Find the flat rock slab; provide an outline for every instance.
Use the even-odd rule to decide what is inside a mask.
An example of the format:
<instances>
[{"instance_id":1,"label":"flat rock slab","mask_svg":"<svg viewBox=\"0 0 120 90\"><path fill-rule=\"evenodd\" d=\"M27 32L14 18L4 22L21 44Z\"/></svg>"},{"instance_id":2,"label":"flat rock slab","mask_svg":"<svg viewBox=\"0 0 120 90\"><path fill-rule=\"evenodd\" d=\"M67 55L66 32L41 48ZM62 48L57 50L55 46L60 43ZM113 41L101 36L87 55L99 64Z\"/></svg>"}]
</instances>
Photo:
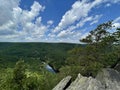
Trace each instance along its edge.
<instances>
[{"instance_id":1,"label":"flat rock slab","mask_svg":"<svg viewBox=\"0 0 120 90\"><path fill-rule=\"evenodd\" d=\"M71 80L72 77L71 76L67 76L67 77L60 81L58 85L57 83L57 85L54 89L53 87L53 90L64 90Z\"/></svg>"}]
</instances>

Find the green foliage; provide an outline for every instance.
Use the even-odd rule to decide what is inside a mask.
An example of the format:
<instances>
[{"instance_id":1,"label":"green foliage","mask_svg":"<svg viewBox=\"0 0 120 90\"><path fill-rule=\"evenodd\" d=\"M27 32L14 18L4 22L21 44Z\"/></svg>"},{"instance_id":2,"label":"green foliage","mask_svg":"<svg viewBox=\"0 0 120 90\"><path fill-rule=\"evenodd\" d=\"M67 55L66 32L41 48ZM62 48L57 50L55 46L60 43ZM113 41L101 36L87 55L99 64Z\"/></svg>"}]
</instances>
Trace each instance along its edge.
<instances>
[{"instance_id":1,"label":"green foliage","mask_svg":"<svg viewBox=\"0 0 120 90\"><path fill-rule=\"evenodd\" d=\"M101 40L105 37L109 35L109 32L108 32L113 26L112 25L112 21L108 21L108 22L98 25L97 28L91 31L90 31L89 35L85 37L85 38L80 40L81 42L90 43L90 44L94 43L101 42Z\"/></svg>"},{"instance_id":2,"label":"green foliage","mask_svg":"<svg viewBox=\"0 0 120 90\"><path fill-rule=\"evenodd\" d=\"M13 70L10 68L6 68L8 69L0 69L0 90L13 90L11 86L15 84L12 83L13 74Z\"/></svg>"},{"instance_id":3,"label":"green foliage","mask_svg":"<svg viewBox=\"0 0 120 90\"><path fill-rule=\"evenodd\" d=\"M74 72L74 74L78 74L79 72L83 75L87 76L91 76L95 77L98 71L100 71L101 68L106 67L110 67L116 63L116 62L120 57L119 53L120 49L120 29L117 29L115 32L111 33L112 26L112 22L110 21L99 25L98 26L97 28L91 31L90 32L85 38L80 40L82 42L86 43L88 44L84 47L81 47L75 48L70 51L69 52L69 56L66 61L67 66L68 65L65 69L63 66L62 71L63 72L65 71L67 73L68 73L72 75ZM80 68L76 69L78 71L71 70L75 67L79 67Z\"/></svg>"},{"instance_id":4,"label":"green foliage","mask_svg":"<svg viewBox=\"0 0 120 90\"><path fill-rule=\"evenodd\" d=\"M23 84L26 78L25 69L26 71L26 65L25 65L23 60L21 60L17 62L13 71L13 82L16 83L17 87L15 88L19 88L17 89L21 90L23 89Z\"/></svg>"},{"instance_id":5,"label":"green foliage","mask_svg":"<svg viewBox=\"0 0 120 90\"><path fill-rule=\"evenodd\" d=\"M19 60L16 64L14 68L1 69L0 72L0 90L50 90L65 76L60 76L59 78L59 74L54 74L49 72L44 69L40 69L42 70L40 72L36 72L32 71L26 67L26 65L23 60Z\"/></svg>"},{"instance_id":6,"label":"green foliage","mask_svg":"<svg viewBox=\"0 0 120 90\"><path fill-rule=\"evenodd\" d=\"M0 43L0 90L51 90L64 76L65 75L54 74L47 71L43 67L41 62L47 62L51 65L56 69L62 68L60 67L65 64L65 60L67 56L68 56L67 51L75 47L81 46L82 45L72 44L68 44L60 43L62 44L44 43ZM17 61L20 58L24 59L24 61L22 60ZM14 66L15 64L15 68Z\"/></svg>"},{"instance_id":7,"label":"green foliage","mask_svg":"<svg viewBox=\"0 0 120 90\"><path fill-rule=\"evenodd\" d=\"M43 77L41 76L43 75L41 75L36 72L37 73L33 72L26 72L27 78L25 79L24 88L26 90L37 90L41 89L41 85Z\"/></svg>"},{"instance_id":8,"label":"green foliage","mask_svg":"<svg viewBox=\"0 0 120 90\"><path fill-rule=\"evenodd\" d=\"M49 61L49 63L53 64L54 68L58 69L63 65L65 60L67 57L68 56L67 51L73 49L75 47L82 46L78 44L73 44L57 43L2 43L1 41L0 46L0 63L1 61L0 66L2 68L14 68L12 67L16 64L14 63L17 62L20 58L24 59L25 62L31 66L30 68L37 71L39 66L39 62L40 63L43 61ZM34 63L33 61L34 59Z\"/></svg>"},{"instance_id":9,"label":"green foliage","mask_svg":"<svg viewBox=\"0 0 120 90\"><path fill-rule=\"evenodd\" d=\"M77 66L70 65L72 66L67 65L60 68L60 76L66 76L71 75L73 80L74 80L79 72L80 74L82 71L82 67L75 65ZM81 71L81 72L80 72L80 71Z\"/></svg>"},{"instance_id":10,"label":"green foliage","mask_svg":"<svg viewBox=\"0 0 120 90\"><path fill-rule=\"evenodd\" d=\"M50 90L63 78L68 75L72 75L74 80L78 74L79 73L80 73L85 76L90 76L95 77L98 72L99 71L103 68L114 66L114 65L120 57L120 28L118 28L113 32L111 34L112 27L112 23L110 20L109 22L98 25L98 27L90 32L88 36L87 37L79 41L81 41L87 44L83 45L73 44L63 44L65 43L58 44L48 43L50 44L44 43L0 43L0 90ZM47 71L42 63L43 61L49 64L59 71L59 73L52 73ZM24 60L19 60L19 58L25 59Z\"/></svg>"}]
</instances>

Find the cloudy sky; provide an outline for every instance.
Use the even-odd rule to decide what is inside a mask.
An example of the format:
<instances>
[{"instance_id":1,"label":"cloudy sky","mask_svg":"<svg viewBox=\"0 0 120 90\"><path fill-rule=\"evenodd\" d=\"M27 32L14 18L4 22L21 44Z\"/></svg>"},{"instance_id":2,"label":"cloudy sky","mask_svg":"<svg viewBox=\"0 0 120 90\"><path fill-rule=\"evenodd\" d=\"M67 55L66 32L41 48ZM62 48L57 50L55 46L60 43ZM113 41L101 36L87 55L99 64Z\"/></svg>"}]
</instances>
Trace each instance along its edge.
<instances>
[{"instance_id":1,"label":"cloudy sky","mask_svg":"<svg viewBox=\"0 0 120 90\"><path fill-rule=\"evenodd\" d=\"M116 27L120 27L120 0L0 0L0 42L62 42L79 43L79 39L84 37L87 35L89 31L94 29L99 24L110 20L114 20L113 22Z\"/></svg>"}]
</instances>

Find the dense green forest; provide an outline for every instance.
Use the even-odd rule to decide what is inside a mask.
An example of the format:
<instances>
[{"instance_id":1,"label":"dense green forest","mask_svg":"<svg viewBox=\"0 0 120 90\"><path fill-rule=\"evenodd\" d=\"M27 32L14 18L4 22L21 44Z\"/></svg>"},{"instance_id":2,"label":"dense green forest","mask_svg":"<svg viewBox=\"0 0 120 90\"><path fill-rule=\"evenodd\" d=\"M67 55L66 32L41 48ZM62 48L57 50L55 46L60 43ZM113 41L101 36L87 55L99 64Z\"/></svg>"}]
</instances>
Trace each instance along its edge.
<instances>
[{"instance_id":1,"label":"dense green forest","mask_svg":"<svg viewBox=\"0 0 120 90\"><path fill-rule=\"evenodd\" d=\"M22 70L26 70L25 73L26 76L28 81L27 84L34 85L32 86L24 86L28 88L29 89L24 89L27 90L38 90L35 88L40 88L40 90L48 90L53 87L63 76L61 76L61 78L56 78L59 76L56 74L52 74L54 73L48 72L45 68L45 64L44 66L42 62L47 62L45 63L52 65L55 70L59 71L60 68L65 65L65 61L68 56L68 51L76 47L83 47L84 45L77 44L61 43L11 43L1 42L0 45L0 90L9 90L7 89L14 90L21 90L20 87L16 86L16 82L11 82L14 84L10 84L13 86L9 86L10 83L14 75L14 69L19 68L17 69L18 73L18 79L19 77L19 73L21 76L20 72L22 73L23 73ZM19 65L16 66L14 65L18 63L16 62L20 63L20 67ZM21 68L25 66L25 68ZM47 87L44 85L48 85ZM48 81L46 80L47 78L48 80ZM29 88L29 87L32 88L30 89ZM33 80L35 81L30 81ZM30 77L28 76L30 75ZM4 83L3 81L4 79ZM21 66L22 65L24 66ZM20 71L19 70L20 68ZM29 80L28 78L29 77ZM26 82L26 79L25 80ZM50 83L51 82L53 83ZM35 89L32 89L33 88Z\"/></svg>"},{"instance_id":2,"label":"dense green forest","mask_svg":"<svg viewBox=\"0 0 120 90\"><path fill-rule=\"evenodd\" d=\"M116 28L113 26L111 21L98 25L94 30L91 30L89 34L84 38L79 40L85 44L78 44L52 43L0 43L0 90L50 90L64 77L68 75L69 75L73 76L73 80L77 75L79 73L80 73L85 76L90 76L95 77L98 72L99 71L103 68L114 68L114 67L116 63L120 63L120 28ZM41 62L44 62L50 65L56 70L58 71L57 73L53 73L46 70L45 65Z\"/></svg>"},{"instance_id":3,"label":"dense green forest","mask_svg":"<svg viewBox=\"0 0 120 90\"><path fill-rule=\"evenodd\" d=\"M61 67L60 65L63 65L66 58L67 58L68 54L67 52L72 49L79 46L84 46L79 44L75 44L59 43L2 43L1 41L0 46L0 67L5 68L9 67L13 67L18 60L21 59L26 60L24 61L32 66L31 69L33 68L34 70L38 68L40 63L44 61L48 63L50 63L57 69Z\"/></svg>"}]
</instances>

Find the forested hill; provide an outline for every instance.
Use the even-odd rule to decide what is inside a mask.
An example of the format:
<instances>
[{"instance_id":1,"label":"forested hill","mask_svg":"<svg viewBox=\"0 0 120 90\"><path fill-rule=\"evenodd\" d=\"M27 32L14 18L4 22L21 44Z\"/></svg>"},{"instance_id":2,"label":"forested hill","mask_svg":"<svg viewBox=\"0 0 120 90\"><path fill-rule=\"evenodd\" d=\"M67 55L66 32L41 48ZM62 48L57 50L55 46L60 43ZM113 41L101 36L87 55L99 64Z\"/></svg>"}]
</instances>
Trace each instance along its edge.
<instances>
[{"instance_id":1,"label":"forested hill","mask_svg":"<svg viewBox=\"0 0 120 90\"><path fill-rule=\"evenodd\" d=\"M84 45L77 44L61 43L9 43L1 42L0 45L0 62L2 62L2 66L1 64L0 66L5 67L11 66L17 62L15 61L17 61L21 58L25 60L26 62L31 63L35 63L33 62L38 63L40 61L46 61L50 63L56 64L59 63L59 65L56 67L59 68L60 66L60 63L63 64L65 59L66 59L67 55L67 52L72 49L76 47L82 46ZM33 60L34 58L34 62Z\"/></svg>"}]
</instances>

